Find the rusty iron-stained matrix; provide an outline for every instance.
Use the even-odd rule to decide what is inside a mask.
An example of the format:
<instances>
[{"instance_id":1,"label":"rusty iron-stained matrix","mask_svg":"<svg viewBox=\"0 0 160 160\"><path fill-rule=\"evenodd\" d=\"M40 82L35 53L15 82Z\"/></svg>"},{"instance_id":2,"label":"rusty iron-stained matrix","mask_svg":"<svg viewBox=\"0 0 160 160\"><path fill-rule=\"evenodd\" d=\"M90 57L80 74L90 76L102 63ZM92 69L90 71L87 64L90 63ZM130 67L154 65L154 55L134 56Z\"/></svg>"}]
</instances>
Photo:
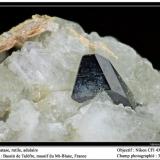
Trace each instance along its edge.
<instances>
[{"instance_id":1,"label":"rusty iron-stained matrix","mask_svg":"<svg viewBox=\"0 0 160 160\"><path fill-rule=\"evenodd\" d=\"M0 35L0 54L14 47L22 46L25 41L32 37L34 37L41 34L42 33L49 30L49 26L51 22L55 17L51 17L46 15L37 15L37 14L32 16L32 19L29 19L21 23L15 27L11 28L8 32L4 32L4 33ZM118 58L113 52L110 48L107 47L107 45L101 42L97 43L97 44L91 41L86 37L80 34L75 30L74 29L70 29L71 32L69 32L79 39L82 44L89 47L92 51L93 50L96 48L100 48L106 52L106 53L115 58L118 59Z\"/></svg>"},{"instance_id":2,"label":"rusty iron-stained matrix","mask_svg":"<svg viewBox=\"0 0 160 160\"><path fill-rule=\"evenodd\" d=\"M26 40L30 38L40 34L46 31L50 20L53 18L46 15L42 16L38 15L34 15L33 17L32 15L32 19L27 20L20 24L15 27L14 27L7 32L5 32L1 35L0 36L0 53L1 53L10 49L16 46L22 45Z\"/></svg>"}]
</instances>

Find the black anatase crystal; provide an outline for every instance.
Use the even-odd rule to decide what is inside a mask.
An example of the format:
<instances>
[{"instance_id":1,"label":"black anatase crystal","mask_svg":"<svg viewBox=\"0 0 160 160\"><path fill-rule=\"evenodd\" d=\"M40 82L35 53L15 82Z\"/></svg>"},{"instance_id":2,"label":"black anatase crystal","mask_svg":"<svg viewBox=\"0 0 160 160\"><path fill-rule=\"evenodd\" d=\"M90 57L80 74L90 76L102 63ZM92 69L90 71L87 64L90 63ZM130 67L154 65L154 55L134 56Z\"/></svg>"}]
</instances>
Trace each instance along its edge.
<instances>
[{"instance_id":1,"label":"black anatase crystal","mask_svg":"<svg viewBox=\"0 0 160 160\"><path fill-rule=\"evenodd\" d=\"M87 100L91 99L96 96L97 93L104 91L106 91L112 100L115 104L119 104L121 103L125 106L130 106L134 109L136 107L136 103L133 96L131 92L127 86L113 66L109 60L99 55L95 54L93 55L86 55L82 57L80 64L78 73L76 79L72 94L72 98L76 101L80 103L81 103Z\"/></svg>"}]
</instances>

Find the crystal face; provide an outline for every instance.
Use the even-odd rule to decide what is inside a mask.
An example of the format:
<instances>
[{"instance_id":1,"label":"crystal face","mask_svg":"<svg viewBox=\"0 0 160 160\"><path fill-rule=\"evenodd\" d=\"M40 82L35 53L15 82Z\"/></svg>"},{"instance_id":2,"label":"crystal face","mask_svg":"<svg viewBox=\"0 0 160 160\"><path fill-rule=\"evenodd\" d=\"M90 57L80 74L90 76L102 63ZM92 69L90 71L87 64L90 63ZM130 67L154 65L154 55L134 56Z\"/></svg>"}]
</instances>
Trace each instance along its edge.
<instances>
[{"instance_id":1,"label":"crystal face","mask_svg":"<svg viewBox=\"0 0 160 160\"><path fill-rule=\"evenodd\" d=\"M79 70L77 74L76 80L73 91L72 96L73 99L79 102L83 102L87 100L91 99L96 96L97 93L104 91L106 91L111 98L112 100L115 104L119 104L121 103L125 106L132 106L132 108L135 108L136 104L134 100L133 96L129 89L124 82L113 66L110 62L110 61L101 56L97 54L93 55L87 55L83 56L81 61L80 63Z\"/></svg>"},{"instance_id":2,"label":"crystal face","mask_svg":"<svg viewBox=\"0 0 160 160\"><path fill-rule=\"evenodd\" d=\"M83 56L80 64L78 73L77 74L76 80L73 91L72 96L73 99L79 102L83 102L94 97L100 90L109 90L110 88L102 71L95 56L93 55L87 55Z\"/></svg>"}]
</instances>

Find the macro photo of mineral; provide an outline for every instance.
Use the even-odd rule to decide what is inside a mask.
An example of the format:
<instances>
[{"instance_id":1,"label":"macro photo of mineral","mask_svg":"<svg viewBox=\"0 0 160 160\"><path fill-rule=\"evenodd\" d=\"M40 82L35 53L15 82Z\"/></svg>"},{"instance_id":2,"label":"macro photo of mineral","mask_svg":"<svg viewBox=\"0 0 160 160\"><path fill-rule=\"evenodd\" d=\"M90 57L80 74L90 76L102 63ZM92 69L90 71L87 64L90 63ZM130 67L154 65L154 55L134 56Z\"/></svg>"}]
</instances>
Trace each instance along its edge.
<instances>
[{"instance_id":1,"label":"macro photo of mineral","mask_svg":"<svg viewBox=\"0 0 160 160\"><path fill-rule=\"evenodd\" d=\"M132 47L119 41L113 36L101 36L95 31L87 34L78 23L73 21L54 16L34 14L32 17L4 32L0 36L0 142L148 142L160 141L160 72L153 68L151 62L137 53Z\"/></svg>"}]
</instances>

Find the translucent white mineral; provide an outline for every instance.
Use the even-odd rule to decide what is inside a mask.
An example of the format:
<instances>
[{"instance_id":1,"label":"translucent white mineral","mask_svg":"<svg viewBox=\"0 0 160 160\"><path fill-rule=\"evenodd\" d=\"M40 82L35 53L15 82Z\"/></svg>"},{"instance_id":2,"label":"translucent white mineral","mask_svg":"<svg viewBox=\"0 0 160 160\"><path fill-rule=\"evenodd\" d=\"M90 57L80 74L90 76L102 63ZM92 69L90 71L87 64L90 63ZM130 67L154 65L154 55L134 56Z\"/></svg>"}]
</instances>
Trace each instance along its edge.
<instances>
[{"instance_id":1,"label":"translucent white mineral","mask_svg":"<svg viewBox=\"0 0 160 160\"><path fill-rule=\"evenodd\" d=\"M139 56L134 49L120 42L114 38L109 36L101 37L96 33L86 34L78 24L55 17L50 20L48 30L33 38L26 40L22 47L6 58L0 65L0 141L90 141L103 141L107 142L112 141L160 141L160 74L157 70L153 69L152 64L146 59ZM93 99L88 102L80 103L75 102L71 97L73 87L81 57L86 54L94 54L97 53L109 59L133 93L137 102L141 103L142 106L137 107L135 111L128 107L124 107L122 104L118 105L113 104L108 95L103 92L99 94ZM8 114L7 117L3 115Z\"/></svg>"}]
</instances>

